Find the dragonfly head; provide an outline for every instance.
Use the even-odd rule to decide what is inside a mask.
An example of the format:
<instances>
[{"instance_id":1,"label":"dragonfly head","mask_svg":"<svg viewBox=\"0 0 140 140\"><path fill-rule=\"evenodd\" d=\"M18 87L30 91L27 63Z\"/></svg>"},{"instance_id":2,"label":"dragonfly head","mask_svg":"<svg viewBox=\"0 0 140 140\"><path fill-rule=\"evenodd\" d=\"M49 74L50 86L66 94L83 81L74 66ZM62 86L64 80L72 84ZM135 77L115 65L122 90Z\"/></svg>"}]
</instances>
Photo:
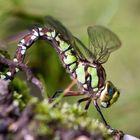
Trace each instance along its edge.
<instances>
[{"instance_id":1,"label":"dragonfly head","mask_svg":"<svg viewBox=\"0 0 140 140\"><path fill-rule=\"evenodd\" d=\"M101 106L105 108L109 107L115 102L116 102L120 94L119 90L111 83L113 82L107 81L104 88L101 92L101 94L99 98L100 100Z\"/></svg>"}]
</instances>

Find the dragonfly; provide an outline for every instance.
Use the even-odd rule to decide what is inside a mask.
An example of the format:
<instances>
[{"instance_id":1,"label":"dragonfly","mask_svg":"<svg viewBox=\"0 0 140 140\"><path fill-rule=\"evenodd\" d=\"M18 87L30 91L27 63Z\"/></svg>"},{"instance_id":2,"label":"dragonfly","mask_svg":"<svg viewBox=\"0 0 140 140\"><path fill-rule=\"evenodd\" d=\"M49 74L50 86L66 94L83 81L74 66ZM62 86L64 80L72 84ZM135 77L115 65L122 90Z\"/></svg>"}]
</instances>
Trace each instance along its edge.
<instances>
[{"instance_id":1,"label":"dragonfly","mask_svg":"<svg viewBox=\"0 0 140 140\"><path fill-rule=\"evenodd\" d=\"M120 94L120 92L114 85L111 81L106 81L106 74L105 70L102 65L107 61L111 53L120 48L121 42L117 35L106 27L99 25L91 26L87 28L88 35L89 39L89 46L86 46L76 37L59 21L48 15L45 20L46 24L43 26L34 28L26 35L19 41L15 56L13 61L17 63L22 63L24 59L27 50L31 47L33 43L40 39L44 40L50 43L51 46L55 49L58 54L63 66L70 75L71 79L77 82L79 89L80 90L76 91L69 90L64 93L64 96L72 96L87 95L83 98L77 102L80 103L86 101L85 109L88 109L91 102L93 103L96 109L99 113L106 127L110 127L102 113L102 112L98 104L100 103L101 107L106 108L110 107L114 103L116 102ZM5 75L1 75L1 79L7 80L11 80L15 77L13 76L20 70L17 68L10 67L8 71ZM52 97L54 98L56 94Z\"/></svg>"}]
</instances>

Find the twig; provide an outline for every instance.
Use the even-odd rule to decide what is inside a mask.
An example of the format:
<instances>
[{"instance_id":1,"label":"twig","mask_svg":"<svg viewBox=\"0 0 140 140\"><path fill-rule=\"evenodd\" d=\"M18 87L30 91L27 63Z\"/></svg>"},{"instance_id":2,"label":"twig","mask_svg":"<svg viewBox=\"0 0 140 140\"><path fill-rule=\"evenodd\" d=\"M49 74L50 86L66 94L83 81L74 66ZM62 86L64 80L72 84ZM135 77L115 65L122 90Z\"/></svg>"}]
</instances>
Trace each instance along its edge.
<instances>
[{"instance_id":1,"label":"twig","mask_svg":"<svg viewBox=\"0 0 140 140\"><path fill-rule=\"evenodd\" d=\"M28 82L29 81L35 85L39 88L42 94L44 93L44 89L42 83L34 76L32 72L28 66L22 63L18 63L14 62L11 60L1 57L0 58L0 63L7 65L10 67L14 68L18 68L24 72L25 72Z\"/></svg>"}]
</instances>

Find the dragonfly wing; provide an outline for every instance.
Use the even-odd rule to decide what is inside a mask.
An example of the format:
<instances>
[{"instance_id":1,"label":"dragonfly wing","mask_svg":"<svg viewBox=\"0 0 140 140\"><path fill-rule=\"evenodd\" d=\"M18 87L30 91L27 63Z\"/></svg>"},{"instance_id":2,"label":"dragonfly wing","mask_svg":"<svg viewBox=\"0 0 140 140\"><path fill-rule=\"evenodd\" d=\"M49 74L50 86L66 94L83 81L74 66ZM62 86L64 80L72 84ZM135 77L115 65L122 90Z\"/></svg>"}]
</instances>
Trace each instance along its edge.
<instances>
[{"instance_id":1,"label":"dragonfly wing","mask_svg":"<svg viewBox=\"0 0 140 140\"><path fill-rule=\"evenodd\" d=\"M79 51L81 55L82 53L83 58L89 61L91 60L92 62L95 58L95 57L93 53L83 44L81 40L79 40L76 36L75 38L75 43L77 47L78 51L79 49L78 53Z\"/></svg>"},{"instance_id":2,"label":"dragonfly wing","mask_svg":"<svg viewBox=\"0 0 140 140\"><path fill-rule=\"evenodd\" d=\"M66 28L61 22L50 16L46 16L45 19L45 24L48 28L49 27L53 28L57 31L62 35L63 35L63 38L68 41L70 42L71 40L73 43L74 39L73 41L73 36L70 31L66 29Z\"/></svg>"},{"instance_id":3,"label":"dragonfly wing","mask_svg":"<svg viewBox=\"0 0 140 140\"><path fill-rule=\"evenodd\" d=\"M63 39L72 45L72 46L76 51L76 52L79 57L79 58L84 59L86 59L83 52L80 51L82 47L83 49L84 45L78 38L77 38L72 35L72 34L62 23L50 16L46 16L48 17L45 17L45 23L48 28L48 26L52 28L53 28L62 35Z\"/></svg>"},{"instance_id":4,"label":"dragonfly wing","mask_svg":"<svg viewBox=\"0 0 140 140\"><path fill-rule=\"evenodd\" d=\"M105 27L97 25L96 26L90 27L89 26L87 30L90 42L89 49L94 55L97 62L101 63L105 63L108 59L110 55L110 53L114 51L120 47L121 45L121 43L119 39L116 34L111 31Z\"/></svg>"}]
</instances>

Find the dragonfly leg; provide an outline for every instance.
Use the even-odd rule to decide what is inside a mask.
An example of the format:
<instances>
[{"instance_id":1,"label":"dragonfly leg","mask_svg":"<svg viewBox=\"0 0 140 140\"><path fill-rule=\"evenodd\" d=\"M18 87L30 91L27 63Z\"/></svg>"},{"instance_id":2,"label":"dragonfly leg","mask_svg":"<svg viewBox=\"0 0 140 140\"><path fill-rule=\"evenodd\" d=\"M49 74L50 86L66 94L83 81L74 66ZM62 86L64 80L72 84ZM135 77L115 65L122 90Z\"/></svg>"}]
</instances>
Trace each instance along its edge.
<instances>
[{"instance_id":1,"label":"dragonfly leg","mask_svg":"<svg viewBox=\"0 0 140 140\"><path fill-rule=\"evenodd\" d=\"M79 91L66 91L68 92L64 92L64 97L71 96L79 96L84 95L86 94Z\"/></svg>"},{"instance_id":2,"label":"dragonfly leg","mask_svg":"<svg viewBox=\"0 0 140 140\"><path fill-rule=\"evenodd\" d=\"M73 80L66 88L64 91L64 93L71 90L74 85L76 84L76 80Z\"/></svg>"},{"instance_id":3,"label":"dragonfly leg","mask_svg":"<svg viewBox=\"0 0 140 140\"><path fill-rule=\"evenodd\" d=\"M71 92L71 93L72 94L72 92L75 92L75 91L71 91L69 90L71 90L71 89L76 83L76 81L74 79L67 87L65 90L57 90L53 95L51 98L54 98L58 95L56 94L64 93L64 96L69 96L74 96L72 95L71 95L70 94L70 92ZM77 92L78 92L77 90L76 93ZM77 96L78 96L78 95L77 94ZM68 95L67 95L67 94L68 94Z\"/></svg>"},{"instance_id":4,"label":"dragonfly leg","mask_svg":"<svg viewBox=\"0 0 140 140\"><path fill-rule=\"evenodd\" d=\"M113 129L113 128L109 126L102 113L99 106L98 105L97 100L94 100L94 105L99 113L106 127L110 132L113 136L115 140L117 137L117 139L121 139L124 135L125 134L121 131L116 129Z\"/></svg>"},{"instance_id":5,"label":"dragonfly leg","mask_svg":"<svg viewBox=\"0 0 140 140\"><path fill-rule=\"evenodd\" d=\"M96 109L99 113L104 123L107 128L111 128L110 127L104 117L99 106L98 105L97 100L94 100L94 105L96 108Z\"/></svg>"},{"instance_id":6,"label":"dragonfly leg","mask_svg":"<svg viewBox=\"0 0 140 140\"><path fill-rule=\"evenodd\" d=\"M63 90L57 90L53 95L51 98L55 98L58 94L63 93Z\"/></svg>"},{"instance_id":7,"label":"dragonfly leg","mask_svg":"<svg viewBox=\"0 0 140 140\"><path fill-rule=\"evenodd\" d=\"M90 97L85 97L87 98L83 98L79 100L78 99L77 105L79 106L81 103L86 101L90 99ZM85 108L87 111L86 107L87 109L86 105L87 106L86 104ZM87 101L87 103L88 103L88 102Z\"/></svg>"},{"instance_id":8,"label":"dragonfly leg","mask_svg":"<svg viewBox=\"0 0 140 140\"><path fill-rule=\"evenodd\" d=\"M54 98L55 98L57 94L64 93L64 97L71 96L80 96L85 94L83 93L82 93L79 91L70 91L64 92L63 90L59 90L55 92L55 94L51 97Z\"/></svg>"},{"instance_id":9,"label":"dragonfly leg","mask_svg":"<svg viewBox=\"0 0 140 140\"><path fill-rule=\"evenodd\" d=\"M85 94L86 93L82 93L79 91L69 91L65 92L63 90L59 90L57 91L56 91L54 95L50 98L49 97L49 102L52 102L57 95L61 93L63 94L64 93L64 97L73 96L80 96Z\"/></svg>"},{"instance_id":10,"label":"dragonfly leg","mask_svg":"<svg viewBox=\"0 0 140 140\"><path fill-rule=\"evenodd\" d=\"M85 106L85 110L89 110L88 109L91 102L91 98L86 104Z\"/></svg>"}]
</instances>

